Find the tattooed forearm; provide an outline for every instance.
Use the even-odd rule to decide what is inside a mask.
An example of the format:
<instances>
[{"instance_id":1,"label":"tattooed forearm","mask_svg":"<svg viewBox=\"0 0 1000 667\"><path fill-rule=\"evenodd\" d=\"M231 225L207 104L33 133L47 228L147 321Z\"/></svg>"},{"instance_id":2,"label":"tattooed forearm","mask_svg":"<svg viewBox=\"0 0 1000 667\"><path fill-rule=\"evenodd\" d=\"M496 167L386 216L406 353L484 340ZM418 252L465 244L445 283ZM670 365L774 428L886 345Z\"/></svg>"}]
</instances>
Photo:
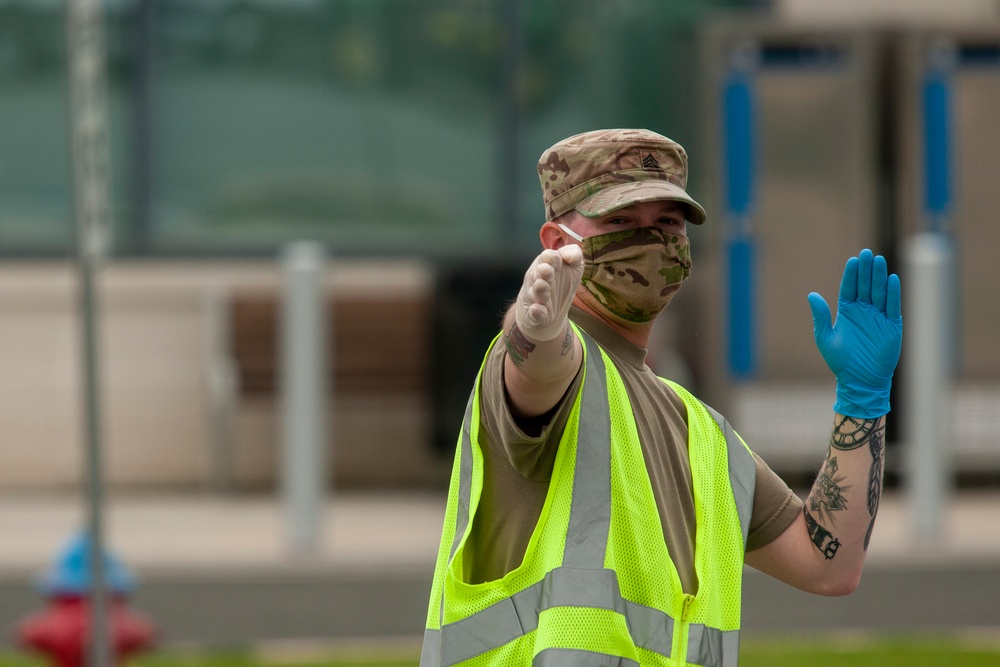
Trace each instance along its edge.
<instances>
[{"instance_id":1,"label":"tattooed forearm","mask_svg":"<svg viewBox=\"0 0 1000 667\"><path fill-rule=\"evenodd\" d=\"M515 322L509 332L504 338L505 346L509 355L517 366L523 365L528 356L535 348L535 344L528 340L520 330Z\"/></svg>"},{"instance_id":2,"label":"tattooed forearm","mask_svg":"<svg viewBox=\"0 0 1000 667\"><path fill-rule=\"evenodd\" d=\"M885 418L867 419L836 414L829 450L802 509L807 537L826 561L830 561L822 571L831 577L830 581L857 585L857 577L863 564L872 534L882 490L885 453ZM816 562L823 562L817 555ZM840 579L849 575L849 580Z\"/></svg>"},{"instance_id":3,"label":"tattooed forearm","mask_svg":"<svg viewBox=\"0 0 1000 667\"><path fill-rule=\"evenodd\" d=\"M809 535L814 544L824 556L828 560L833 559L841 545L839 541L825 528L818 523L809 512L807 508L803 508L804 515Z\"/></svg>"},{"instance_id":4,"label":"tattooed forearm","mask_svg":"<svg viewBox=\"0 0 1000 667\"><path fill-rule=\"evenodd\" d=\"M870 470L867 500L868 510L871 518L863 546L867 552L874 526L883 485L884 459L885 448L884 443L884 437L885 429L883 420L878 428L873 431L869 440L869 447L873 458Z\"/></svg>"},{"instance_id":5,"label":"tattooed forearm","mask_svg":"<svg viewBox=\"0 0 1000 667\"><path fill-rule=\"evenodd\" d=\"M574 335L572 329L568 329L561 348L561 355L564 356L569 355L572 360L574 355L573 341Z\"/></svg>"},{"instance_id":6,"label":"tattooed forearm","mask_svg":"<svg viewBox=\"0 0 1000 667\"><path fill-rule=\"evenodd\" d=\"M834 427L831 445L838 450L847 451L856 449L867 443L873 432L884 422L884 418L880 417L876 419L861 419L839 415Z\"/></svg>"},{"instance_id":7,"label":"tattooed forearm","mask_svg":"<svg viewBox=\"0 0 1000 667\"><path fill-rule=\"evenodd\" d=\"M833 526L834 521L831 512L847 509L847 501L842 492L851 487L843 485L847 478L839 472L837 458L828 454L827 458L813 486L808 499L808 508L818 514L822 520Z\"/></svg>"}]
</instances>

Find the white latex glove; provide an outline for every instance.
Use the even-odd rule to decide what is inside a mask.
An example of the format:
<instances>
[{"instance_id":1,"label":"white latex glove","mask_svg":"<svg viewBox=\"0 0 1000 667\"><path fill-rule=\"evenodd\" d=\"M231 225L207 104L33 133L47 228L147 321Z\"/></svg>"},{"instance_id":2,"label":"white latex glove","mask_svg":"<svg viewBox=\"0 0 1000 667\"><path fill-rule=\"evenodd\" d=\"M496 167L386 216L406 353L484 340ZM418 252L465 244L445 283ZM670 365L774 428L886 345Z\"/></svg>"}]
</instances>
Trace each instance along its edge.
<instances>
[{"instance_id":1,"label":"white latex glove","mask_svg":"<svg viewBox=\"0 0 1000 667\"><path fill-rule=\"evenodd\" d=\"M551 340L562 333L568 321L568 313L584 269L582 249L576 245L566 245L557 250L547 249L542 251L527 270L523 285L518 296L515 311L517 326L527 338L537 341Z\"/></svg>"}]
</instances>

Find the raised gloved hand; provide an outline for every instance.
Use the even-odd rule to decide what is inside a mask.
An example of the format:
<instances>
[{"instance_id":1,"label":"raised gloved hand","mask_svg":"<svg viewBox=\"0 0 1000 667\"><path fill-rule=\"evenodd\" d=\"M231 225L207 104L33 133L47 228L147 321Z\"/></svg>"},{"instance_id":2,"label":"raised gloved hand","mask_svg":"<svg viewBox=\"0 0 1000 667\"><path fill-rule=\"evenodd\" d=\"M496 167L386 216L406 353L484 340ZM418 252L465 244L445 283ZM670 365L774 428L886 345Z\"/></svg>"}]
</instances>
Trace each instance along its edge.
<instances>
[{"instance_id":1,"label":"raised gloved hand","mask_svg":"<svg viewBox=\"0 0 1000 667\"><path fill-rule=\"evenodd\" d=\"M813 317L815 341L820 352L837 379L837 399L833 407L837 413L852 417L870 419L884 415L890 410L889 399L892 376L900 355L902 334L899 278L894 274L888 276L885 259L865 249L859 255L848 260L841 282L836 323L831 326L831 311L825 299L817 293L809 293L808 298Z\"/></svg>"},{"instance_id":2,"label":"raised gloved hand","mask_svg":"<svg viewBox=\"0 0 1000 667\"><path fill-rule=\"evenodd\" d=\"M568 320L568 312L576 290L580 283L584 268L582 250L578 245L565 245L557 250L547 249L541 252L528 269L516 303L515 314L517 326L526 337L537 341L551 340L561 334Z\"/></svg>"}]
</instances>

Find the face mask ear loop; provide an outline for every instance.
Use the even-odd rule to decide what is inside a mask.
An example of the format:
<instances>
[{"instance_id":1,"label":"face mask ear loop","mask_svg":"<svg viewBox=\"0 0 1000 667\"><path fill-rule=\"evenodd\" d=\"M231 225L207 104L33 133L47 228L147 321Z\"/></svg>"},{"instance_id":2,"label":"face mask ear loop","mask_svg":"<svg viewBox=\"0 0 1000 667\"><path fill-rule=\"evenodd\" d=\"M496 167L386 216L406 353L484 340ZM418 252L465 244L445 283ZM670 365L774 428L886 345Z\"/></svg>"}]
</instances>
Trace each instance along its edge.
<instances>
[{"instance_id":1,"label":"face mask ear loop","mask_svg":"<svg viewBox=\"0 0 1000 667\"><path fill-rule=\"evenodd\" d=\"M583 242L584 238L576 233L572 230L562 223L557 223L560 228L570 236L579 242Z\"/></svg>"}]
</instances>

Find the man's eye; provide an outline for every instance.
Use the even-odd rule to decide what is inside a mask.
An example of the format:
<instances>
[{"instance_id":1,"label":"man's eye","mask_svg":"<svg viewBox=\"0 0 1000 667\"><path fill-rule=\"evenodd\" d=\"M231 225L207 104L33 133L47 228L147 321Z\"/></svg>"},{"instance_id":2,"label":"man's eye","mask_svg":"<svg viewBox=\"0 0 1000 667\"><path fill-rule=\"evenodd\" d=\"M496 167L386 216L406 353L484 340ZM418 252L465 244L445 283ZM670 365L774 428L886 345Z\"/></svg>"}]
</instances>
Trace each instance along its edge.
<instances>
[{"instance_id":1,"label":"man's eye","mask_svg":"<svg viewBox=\"0 0 1000 667\"><path fill-rule=\"evenodd\" d=\"M682 220L674 218L662 218L660 221L661 224L668 225L678 226L684 223Z\"/></svg>"},{"instance_id":2,"label":"man's eye","mask_svg":"<svg viewBox=\"0 0 1000 667\"><path fill-rule=\"evenodd\" d=\"M624 224L628 221L627 220L623 218L613 218L606 221L609 224L616 225L620 224Z\"/></svg>"}]
</instances>

